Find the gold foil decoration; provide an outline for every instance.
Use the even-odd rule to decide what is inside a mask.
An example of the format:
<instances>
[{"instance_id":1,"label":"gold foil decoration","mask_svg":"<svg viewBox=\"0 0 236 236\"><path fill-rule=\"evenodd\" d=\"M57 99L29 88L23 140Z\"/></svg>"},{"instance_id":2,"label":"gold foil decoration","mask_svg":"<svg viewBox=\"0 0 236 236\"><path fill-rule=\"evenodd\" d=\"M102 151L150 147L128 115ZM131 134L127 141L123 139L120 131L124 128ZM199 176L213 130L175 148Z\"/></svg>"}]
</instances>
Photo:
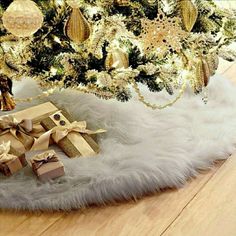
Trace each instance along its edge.
<instances>
[{"instance_id":1,"label":"gold foil decoration","mask_svg":"<svg viewBox=\"0 0 236 236\"><path fill-rule=\"evenodd\" d=\"M183 22L185 27L188 32L191 32L196 22L198 15L198 11L197 7L193 4L191 0L181 0L180 3L181 10Z\"/></svg>"},{"instance_id":2,"label":"gold foil decoration","mask_svg":"<svg viewBox=\"0 0 236 236\"><path fill-rule=\"evenodd\" d=\"M29 0L15 0L14 2L10 4L6 11L4 12L2 20L3 20L3 24L4 26L9 32L18 37L28 37L32 35L36 32L42 27L43 21L43 15L39 8L38 7L33 1Z\"/></svg>"},{"instance_id":3,"label":"gold foil decoration","mask_svg":"<svg viewBox=\"0 0 236 236\"><path fill-rule=\"evenodd\" d=\"M118 48L114 48L116 49L112 49L110 52L109 51L107 57L105 61L105 66L107 70L114 68L116 69L127 68L129 67L129 61L127 53Z\"/></svg>"},{"instance_id":4,"label":"gold foil decoration","mask_svg":"<svg viewBox=\"0 0 236 236\"><path fill-rule=\"evenodd\" d=\"M83 15L80 9L77 5L73 4L71 4L72 10L72 12L65 26L65 34L74 42L79 44L83 42L89 38L90 36L91 31L89 23Z\"/></svg>"}]
</instances>

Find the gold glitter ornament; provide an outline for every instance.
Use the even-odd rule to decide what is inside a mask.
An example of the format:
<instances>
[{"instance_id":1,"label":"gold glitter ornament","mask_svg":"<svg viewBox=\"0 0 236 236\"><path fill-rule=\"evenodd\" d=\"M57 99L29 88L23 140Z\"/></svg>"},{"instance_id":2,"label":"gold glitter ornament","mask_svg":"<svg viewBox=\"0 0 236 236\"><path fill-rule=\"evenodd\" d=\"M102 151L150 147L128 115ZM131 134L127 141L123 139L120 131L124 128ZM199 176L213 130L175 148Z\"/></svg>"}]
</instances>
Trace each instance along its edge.
<instances>
[{"instance_id":1,"label":"gold glitter ornament","mask_svg":"<svg viewBox=\"0 0 236 236\"><path fill-rule=\"evenodd\" d=\"M174 51L180 52L182 48L182 40L188 37L189 33L183 30L180 25L181 20L177 17L170 18L165 16L165 14L160 10L156 19L150 20L146 18L141 20L142 27L142 31L138 38L142 43L142 48L146 54L155 53L161 58L169 51L173 52Z\"/></svg>"},{"instance_id":2,"label":"gold glitter ornament","mask_svg":"<svg viewBox=\"0 0 236 236\"><path fill-rule=\"evenodd\" d=\"M188 32L191 32L196 22L198 15L198 11L197 7L193 4L191 0L182 0L180 1L180 5L182 16L183 22L185 27Z\"/></svg>"},{"instance_id":3,"label":"gold glitter ornament","mask_svg":"<svg viewBox=\"0 0 236 236\"><path fill-rule=\"evenodd\" d=\"M202 91L202 89L204 86L204 77L203 64L202 59L198 58L195 63L196 74L196 78L193 79L193 83L194 91L196 94Z\"/></svg>"},{"instance_id":4,"label":"gold glitter ornament","mask_svg":"<svg viewBox=\"0 0 236 236\"><path fill-rule=\"evenodd\" d=\"M206 60L204 59L202 59L202 73L203 79L202 77L204 85L205 86L207 86L209 83L211 75L211 72L208 64Z\"/></svg>"},{"instance_id":5,"label":"gold glitter ornament","mask_svg":"<svg viewBox=\"0 0 236 236\"><path fill-rule=\"evenodd\" d=\"M129 61L127 53L118 48L114 48L116 49L112 49L108 54L105 61L105 66L107 70L114 68L115 69L128 68L129 66Z\"/></svg>"},{"instance_id":6,"label":"gold glitter ornament","mask_svg":"<svg viewBox=\"0 0 236 236\"><path fill-rule=\"evenodd\" d=\"M213 53L209 53L206 57L207 62L210 70L211 76L215 74L217 69L218 69L219 63L219 56L215 53L217 52L211 52Z\"/></svg>"},{"instance_id":7,"label":"gold glitter ornament","mask_svg":"<svg viewBox=\"0 0 236 236\"><path fill-rule=\"evenodd\" d=\"M212 54L208 54L205 58L202 59L202 63L203 77L204 85L207 86L209 84L211 76L213 76L215 73L218 67L219 63L219 59L216 53L210 53Z\"/></svg>"},{"instance_id":8,"label":"gold glitter ornament","mask_svg":"<svg viewBox=\"0 0 236 236\"><path fill-rule=\"evenodd\" d=\"M2 18L4 27L11 33L16 36L19 37L27 37L31 36L41 28L43 23L43 15L39 8L38 7L33 1L29 0L15 0L14 2L10 4L6 11L4 13Z\"/></svg>"},{"instance_id":9,"label":"gold glitter ornament","mask_svg":"<svg viewBox=\"0 0 236 236\"><path fill-rule=\"evenodd\" d=\"M68 20L65 25L65 34L74 42L79 44L82 43L87 40L90 36L91 31L89 23L83 15L80 9L77 5L73 4L71 4L72 10L72 12Z\"/></svg>"},{"instance_id":10,"label":"gold glitter ornament","mask_svg":"<svg viewBox=\"0 0 236 236\"><path fill-rule=\"evenodd\" d=\"M204 56L206 57L198 58L195 65L196 71L196 77L194 81L194 89L196 93L201 92L203 87L209 86L208 85L210 81L211 76L215 73L215 69L214 69L211 67L212 65L209 60L209 56Z\"/></svg>"}]
</instances>

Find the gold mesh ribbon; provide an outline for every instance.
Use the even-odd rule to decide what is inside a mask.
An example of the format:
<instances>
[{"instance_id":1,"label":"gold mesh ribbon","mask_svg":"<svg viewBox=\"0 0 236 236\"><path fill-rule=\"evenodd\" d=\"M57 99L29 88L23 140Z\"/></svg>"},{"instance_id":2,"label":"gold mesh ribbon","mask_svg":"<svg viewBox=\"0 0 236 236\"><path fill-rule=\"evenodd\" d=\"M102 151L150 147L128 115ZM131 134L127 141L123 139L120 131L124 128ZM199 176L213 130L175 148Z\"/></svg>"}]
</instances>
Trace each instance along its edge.
<instances>
[{"instance_id":1,"label":"gold mesh ribbon","mask_svg":"<svg viewBox=\"0 0 236 236\"><path fill-rule=\"evenodd\" d=\"M82 134L90 134L88 135L94 134L103 133L107 131L103 129L99 129L95 131L90 131L92 130L87 129L87 125L86 121L82 121L78 122L76 121L72 123L65 126L59 126L55 127L42 135L36 140L31 150L39 150L37 149L43 150L48 148L49 146L50 138L53 134L53 138L56 143L60 142L63 138L67 137L69 133L74 132Z\"/></svg>"},{"instance_id":2,"label":"gold mesh ribbon","mask_svg":"<svg viewBox=\"0 0 236 236\"><path fill-rule=\"evenodd\" d=\"M9 155L11 142L9 141L10 142L2 143L0 146L0 164L3 164L13 160L16 158L17 158L17 156L10 154Z\"/></svg>"}]
</instances>

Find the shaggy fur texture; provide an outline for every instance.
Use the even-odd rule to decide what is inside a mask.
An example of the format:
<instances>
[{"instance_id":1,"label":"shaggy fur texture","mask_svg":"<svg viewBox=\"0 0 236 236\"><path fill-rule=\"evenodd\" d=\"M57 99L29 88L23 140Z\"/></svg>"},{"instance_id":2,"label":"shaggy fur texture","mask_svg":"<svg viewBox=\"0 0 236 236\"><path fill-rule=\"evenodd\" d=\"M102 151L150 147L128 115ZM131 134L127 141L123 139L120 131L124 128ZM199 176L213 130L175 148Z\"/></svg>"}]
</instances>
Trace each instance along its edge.
<instances>
[{"instance_id":1,"label":"shaggy fur texture","mask_svg":"<svg viewBox=\"0 0 236 236\"><path fill-rule=\"evenodd\" d=\"M0 176L0 208L40 210L69 210L84 207L90 204L103 204L114 201L140 197L148 193L158 191L167 187L180 187L191 177L197 175L197 170L209 168L215 160L227 158L235 150L236 132L236 88L229 82L222 78L214 78L209 88L209 102L206 106L201 100L201 96L193 96L190 91L174 106L161 111L155 111L148 109L135 100L125 104L114 101L103 101L91 95L80 94L68 90L54 95L49 98L61 108L65 108L78 120L87 120L90 128L104 128L108 130L107 134L98 136L102 152L95 158L82 158L70 159L60 152L60 156L65 165L66 176L47 183L40 183L32 174L31 170L28 166L21 172L9 178ZM29 80L25 80L16 86L16 94L26 96L34 95L39 92L35 83ZM154 96L156 101L163 101L167 98L163 95L150 95L144 91L150 99ZM33 104L18 105L19 109Z\"/></svg>"}]
</instances>

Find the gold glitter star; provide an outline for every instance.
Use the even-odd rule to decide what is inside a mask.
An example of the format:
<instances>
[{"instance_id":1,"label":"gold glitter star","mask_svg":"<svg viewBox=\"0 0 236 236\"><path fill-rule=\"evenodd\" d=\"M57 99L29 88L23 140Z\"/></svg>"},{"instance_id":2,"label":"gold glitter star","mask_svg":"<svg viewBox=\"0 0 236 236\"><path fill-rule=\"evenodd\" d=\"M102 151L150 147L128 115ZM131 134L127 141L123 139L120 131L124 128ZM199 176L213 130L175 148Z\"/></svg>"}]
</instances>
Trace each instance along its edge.
<instances>
[{"instance_id":1,"label":"gold glitter star","mask_svg":"<svg viewBox=\"0 0 236 236\"><path fill-rule=\"evenodd\" d=\"M163 57L168 51L175 51L179 52L182 48L182 41L189 36L189 33L183 30L180 24L182 20L178 17L171 17L173 18L167 17L161 10L157 16L154 20L144 19L141 20L142 27L142 31L138 38L141 40L143 49L146 54L152 53L156 53L159 57Z\"/></svg>"}]
</instances>

